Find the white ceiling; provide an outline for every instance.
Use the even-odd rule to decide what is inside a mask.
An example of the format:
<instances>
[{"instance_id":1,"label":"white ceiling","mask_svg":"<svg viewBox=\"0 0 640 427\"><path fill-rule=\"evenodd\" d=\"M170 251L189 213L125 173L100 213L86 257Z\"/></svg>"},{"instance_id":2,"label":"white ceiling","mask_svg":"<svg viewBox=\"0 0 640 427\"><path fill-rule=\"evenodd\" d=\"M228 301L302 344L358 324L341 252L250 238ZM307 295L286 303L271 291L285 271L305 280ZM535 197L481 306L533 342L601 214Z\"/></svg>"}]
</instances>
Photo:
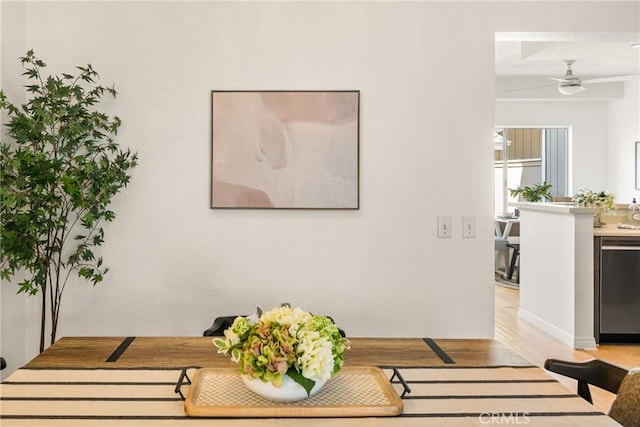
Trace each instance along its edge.
<instances>
[{"instance_id":1,"label":"white ceiling","mask_svg":"<svg viewBox=\"0 0 640 427\"><path fill-rule=\"evenodd\" d=\"M562 77L567 69L563 61L571 59L576 61L572 68L575 75L582 78L605 77L640 73L640 48L632 48L631 44L640 42L640 33L585 33L567 32L563 33L535 32L496 32L496 76L521 76Z\"/></svg>"}]
</instances>

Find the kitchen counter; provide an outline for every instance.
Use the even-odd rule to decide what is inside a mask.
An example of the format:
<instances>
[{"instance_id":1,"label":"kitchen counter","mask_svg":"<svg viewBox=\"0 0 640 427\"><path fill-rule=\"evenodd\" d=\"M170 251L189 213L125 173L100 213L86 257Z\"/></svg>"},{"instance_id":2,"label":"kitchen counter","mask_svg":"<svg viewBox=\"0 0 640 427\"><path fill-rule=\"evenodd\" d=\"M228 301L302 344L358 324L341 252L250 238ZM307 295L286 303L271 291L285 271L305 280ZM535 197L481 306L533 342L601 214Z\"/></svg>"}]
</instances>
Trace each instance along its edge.
<instances>
[{"instance_id":1,"label":"kitchen counter","mask_svg":"<svg viewBox=\"0 0 640 427\"><path fill-rule=\"evenodd\" d=\"M575 214L596 213L600 209L594 208L579 207L571 203L542 203L520 202L512 202L510 206L526 210L556 214ZM606 225L592 228L594 236L631 237L640 237L640 230L618 228L616 224L625 222L625 214L602 214L602 220Z\"/></svg>"},{"instance_id":2,"label":"kitchen counter","mask_svg":"<svg viewBox=\"0 0 640 427\"><path fill-rule=\"evenodd\" d=\"M559 214L596 214L601 209L595 208L578 206L572 203L559 203L547 202L543 203L523 202L511 202L508 206L518 208L521 210L525 209L525 210Z\"/></svg>"},{"instance_id":3,"label":"kitchen counter","mask_svg":"<svg viewBox=\"0 0 640 427\"><path fill-rule=\"evenodd\" d=\"M570 204L517 202L509 205L520 209L520 272L520 298L519 317L573 348L596 348L595 322L597 318L596 307L600 305L597 299L595 278L598 274L599 261L595 259L600 252L601 240L609 238L625 238L634 240L640 237L640 230L618 228L617 224L626 221L624 210L602 214L601 219L606 225L593 228L594 213L599 209L580 207Z\"/></svg>"},{"instance_id":4,"label":"kitchen counter","mask_svg":"<svg viewBox=\"0 0 640 427\"><path fill-rule=\"evenodd\" d=\"M617 227L617 223L605 220L605 225L598 227L594 227L594 236L599 236L622 237L640 237L640 230L625 229Z\"/></svg>"},{"instance_id":5,"label":"kitchen counter","mask_svg":"<svg viewBox=\"0 0 640 427\"><path fill-rule=\"evenodd\" d=\"M573 348L597 348L594 333L594 276L594 236L593 217L598 209L581 207L570 204L517 202L509 205L520 209L520 305L517 316Z\"/></svg>"}]
</instances>

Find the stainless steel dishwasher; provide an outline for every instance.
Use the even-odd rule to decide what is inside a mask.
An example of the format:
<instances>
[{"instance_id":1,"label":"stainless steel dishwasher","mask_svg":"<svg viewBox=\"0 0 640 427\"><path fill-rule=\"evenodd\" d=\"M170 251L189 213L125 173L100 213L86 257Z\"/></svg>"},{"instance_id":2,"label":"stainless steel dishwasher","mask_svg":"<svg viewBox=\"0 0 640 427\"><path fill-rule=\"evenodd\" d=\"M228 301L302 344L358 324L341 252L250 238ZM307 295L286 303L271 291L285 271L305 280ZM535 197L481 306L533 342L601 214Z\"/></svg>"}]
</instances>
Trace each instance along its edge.
<instances>
[{"instance_id":1,"label":"stainless steel dishwasher","mask_svg":"<svg viewBox=\"0 0 640 427\"><path fill-rule=\"evenodd\" d=\"M600 308L599 312L600 336L600 342L640 342L640 238L632 237L603 237L601 246L600 285Z\"/></svg>"}]
</instances>

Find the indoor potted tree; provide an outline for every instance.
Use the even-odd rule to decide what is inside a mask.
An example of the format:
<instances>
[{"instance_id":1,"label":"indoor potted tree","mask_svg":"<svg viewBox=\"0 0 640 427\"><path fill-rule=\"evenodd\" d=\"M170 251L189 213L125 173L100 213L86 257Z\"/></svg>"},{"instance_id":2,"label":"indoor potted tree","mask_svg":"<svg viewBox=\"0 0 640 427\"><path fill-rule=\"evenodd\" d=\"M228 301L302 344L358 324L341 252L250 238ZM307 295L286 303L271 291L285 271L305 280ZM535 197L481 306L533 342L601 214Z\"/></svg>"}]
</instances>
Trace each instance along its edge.
<instances>
[{"instance_id":1,"label":"indoor potted tree","mask_svg":"<svg viewBox=\"0 0 640 427\"><path fill-rule=\"evenodd\" d=\"M1 224L0 277L10 281L20 271L19 293L42 296L41 315L40 351L44 350L46 321L49 316L51 343L55 342L63 291L72 273L95 284L102 281L107 270L102 259L93 250L104 242L103 221L112 221L116 214L108 208L112 199L130 180L129 170L137 165L137 155L129 150L121 150L113 140L121 123L120 119L97 111L95 107L105 95L116 95L115 89L97 84L98 74L90 65L77 67L77 75L43 76L42 71L47 65L30 51L20 59L28 83L25 87L29 98L24 105L15 105L9 102L4 92L0 90L0 108L5 112L8 141L0 145L0 177L1 183L0 206Z\"/></svg>"}]
</instances>

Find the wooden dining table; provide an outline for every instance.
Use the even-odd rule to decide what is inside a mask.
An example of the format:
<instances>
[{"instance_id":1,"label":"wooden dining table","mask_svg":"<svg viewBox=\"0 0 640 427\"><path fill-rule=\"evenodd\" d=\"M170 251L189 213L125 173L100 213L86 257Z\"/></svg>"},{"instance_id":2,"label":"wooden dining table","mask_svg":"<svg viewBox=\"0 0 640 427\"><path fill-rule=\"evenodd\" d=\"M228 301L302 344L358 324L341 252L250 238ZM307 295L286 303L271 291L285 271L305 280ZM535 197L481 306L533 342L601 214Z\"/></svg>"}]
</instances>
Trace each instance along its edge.
<instances>
[{"instance_id":1,"label":"wooden dining table","mask_svg":"<svg viewBox=\"0 0 640 427\"><path fill-rule=\"evenodd\" d=\"M243 415L227 408L224 416L192 416L185 411L185 398L196 385L191 380L201 372L227 372L236 366L227 357L218 353L208 337L65 337L9 376L0 386L0 423L3 427L18 426L297 426L475 426L503 424L521 424L543 426L617 426L614 421L558 382L541 368L535 366L496 340L470 339L396 338L350 338L350 349L346 352L343 376L365 367L382 372L401 402L400 414L390 416L354 416L349 405L359 391L355 385L342 395L340 388L327 385L346 377L332 378L317 396L327 393L334 406L328 417L304 410L304 405L314 405L313 401L283 404L285 412L266 412L288 414L284 416ZM341 416L340 407L349 416Z\"/></svg>"}]
</instances>

